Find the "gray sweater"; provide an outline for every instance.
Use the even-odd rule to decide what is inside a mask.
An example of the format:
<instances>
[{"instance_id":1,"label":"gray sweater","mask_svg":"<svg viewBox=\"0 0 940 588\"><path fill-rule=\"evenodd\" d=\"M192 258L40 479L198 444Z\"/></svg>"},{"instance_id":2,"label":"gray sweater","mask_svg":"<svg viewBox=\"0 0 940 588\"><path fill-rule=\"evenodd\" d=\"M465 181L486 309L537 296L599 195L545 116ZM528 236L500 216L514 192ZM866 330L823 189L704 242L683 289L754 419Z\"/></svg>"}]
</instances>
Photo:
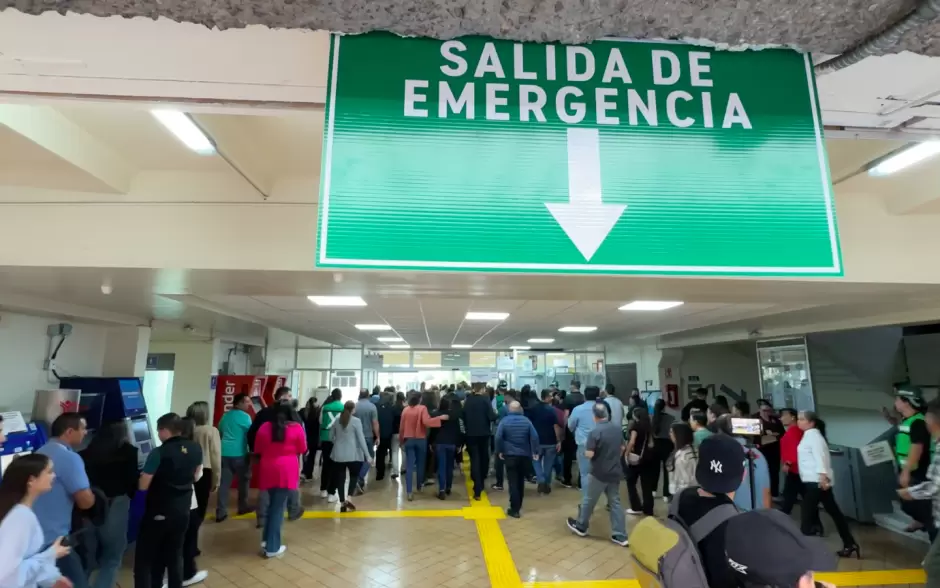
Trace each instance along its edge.
<instances>
[{"instance_id":1,"label":"gray sweater","mask_svg":"<svg viewBox=\"0 0 940 588\"><path fill-rule=\"evenodd\" d=\"M353 416L345 429L338 418L330 428L330 440L334 443L331 456L333 462L364 462L369 454L364 435L361 421Z\"/></svg>"}]
</instances>

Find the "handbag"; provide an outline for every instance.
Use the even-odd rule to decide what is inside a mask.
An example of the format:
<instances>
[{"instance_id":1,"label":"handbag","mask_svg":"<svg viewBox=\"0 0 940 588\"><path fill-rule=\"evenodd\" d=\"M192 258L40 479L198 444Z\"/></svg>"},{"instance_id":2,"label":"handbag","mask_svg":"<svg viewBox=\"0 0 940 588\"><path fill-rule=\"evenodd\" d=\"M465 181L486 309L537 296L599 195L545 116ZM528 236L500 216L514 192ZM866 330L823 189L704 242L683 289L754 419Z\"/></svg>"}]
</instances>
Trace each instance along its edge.
<instances>
[{"instance_id":1,"label":"handbag","mask_svg":"<svg viewBox=\"0 0 940 588\"><path fill-rule=\"evenodd\" d=\"M646 451L650 437L650 433L648 433L645 439L642 447L639 454L633 453L631 452L627 457L627 461L629 465L633 466L637 466L643 461Z\"/></svg>"}]
</instances>

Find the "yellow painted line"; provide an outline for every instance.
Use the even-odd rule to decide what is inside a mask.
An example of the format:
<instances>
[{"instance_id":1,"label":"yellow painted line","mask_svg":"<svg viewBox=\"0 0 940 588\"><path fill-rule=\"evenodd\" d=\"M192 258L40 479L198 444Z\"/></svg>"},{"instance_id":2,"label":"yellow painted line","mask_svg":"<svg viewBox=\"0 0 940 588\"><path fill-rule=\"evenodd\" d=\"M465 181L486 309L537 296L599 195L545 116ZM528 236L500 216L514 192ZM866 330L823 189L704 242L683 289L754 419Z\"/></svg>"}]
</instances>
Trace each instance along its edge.
<instances>
[{"instance_id":1,"label":"yellow painted line","mask_svg":"<svg viewBox=\"0 0 940 588\"><path fill-rule=\"evenodd\" d=\"M900 569L898 570L886 570L851 572L823 573L814 574L817 580L830 582L838 586L872 586L895 585L926 584L926 573L920 569Z\"/></svg>"},{"instance_id":2,"label":"yellow painted line","mask_svg":"<svg viewBox=\"0 0 940 588\"><path fill-rule=\"evenodd\" d=\"M472 506L463 508L463 515L466 520L498 520L506 518L506 514L501 508L493 506Z\"/></svg>"},{"instance_id":3,"label":"yellow painted line","mask_svg":"<svg viewBox=\"0 0 940 588\"><path fill-rule=\"evenodd\" d=\"M479 513L479 517L474 519L491 586L495 588L522 588L522 582L508 546L496 519L506 518L501 508L492 506L484 492L479 502L472 499L473 490L467 462L464 467L465 483L471 506L466 509L475 515Z\"/></svg>"},{"instance_id":4,"label":"yellow painted line","mask_svg":"<svg viewBox=\"0 0 940 588\"><path fill-rule=\"evenodd\" d=\"M640 584L636 580L628 579L616 579L614 580L597 580L575 581L545 581L527 582L523 584L523 588L639 588Z\"/></svg>"}]
</instances>

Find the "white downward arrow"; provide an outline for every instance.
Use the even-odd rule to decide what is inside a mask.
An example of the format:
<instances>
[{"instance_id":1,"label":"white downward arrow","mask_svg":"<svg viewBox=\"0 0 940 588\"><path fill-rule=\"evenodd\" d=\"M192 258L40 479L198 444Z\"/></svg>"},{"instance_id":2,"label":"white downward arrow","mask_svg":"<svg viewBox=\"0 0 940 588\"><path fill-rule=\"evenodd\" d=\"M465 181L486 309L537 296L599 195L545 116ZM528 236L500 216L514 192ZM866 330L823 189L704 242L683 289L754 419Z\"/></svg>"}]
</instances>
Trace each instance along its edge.
<instances>
[{"instance_id":1,"label":"white downward arrow","mask_svg":"<svg viewBox=\"0 0 940 588\"><path fill-rule=\"evenodd\" d=\"M598 129L568 128L567 134L568 179L569 203L545 203L547 208L585 259L589 261L606 238L625 210L627 205L613 204L604 204L602 200L601 177Z\"/></svg>"}]
</instances>

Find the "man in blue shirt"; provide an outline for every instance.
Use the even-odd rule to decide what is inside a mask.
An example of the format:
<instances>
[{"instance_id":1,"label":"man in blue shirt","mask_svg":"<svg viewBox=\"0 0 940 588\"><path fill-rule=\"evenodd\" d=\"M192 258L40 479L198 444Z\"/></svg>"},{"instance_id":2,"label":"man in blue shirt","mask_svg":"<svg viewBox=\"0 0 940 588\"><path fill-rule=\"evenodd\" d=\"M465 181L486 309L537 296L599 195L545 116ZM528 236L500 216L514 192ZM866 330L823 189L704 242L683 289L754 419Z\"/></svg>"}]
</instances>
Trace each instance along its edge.
<instances>
[{"instance_id":1,"label":"man in blue shirt","mask_svg":"<svg viewBox=\"0 0 940 588\"><path fill-rule=\"evenodd\" d=\"M74 449L82 444L86 433L86 422L79 413L67 412L56 418L50 429L50 440L37 452L50 458L56 476L50 491L38 497L32 507L42 527L45 545L53 543L56 539L70 534L72 517L74 507L85 510L95 506L95 496L91 491L83 460ZM87 575L78 554L74 551L57 560L56 564L64 576L70 580L74 588L87 588Z\"/></svg>"},{"instance_id":2,"label":"man in blue shirt","mask_svg":"<svg viewBox=\"0 0 940 588\"><path fill-rule=\"evenodd\" d=\"M568 422L568 428L573 432L577 449L576 455L579 473L579 488L584 491L585 483L590 472L590 460L585 455L585 446L590 432L594 429L595 425L593 414L593 406L599 399L599 388L591 386L584 390L585 402L575 407L571 412Z\"/></svg>"},{"instance_id":3,"label":"man in blue shirt","mask_svg":"<svg viewBox=\"0 0 940 588\"><path fill-rule=\"evenodd\" d=\"M509 507L506 515L519 519L524 495L525 476L528 470L528 461L539 458L539 441L537 432L529 419L524 416L521 404L514 400L508 404L508 414L503 418L498 427L495 438L495 448L498 457L505 462L509 486Z\"/></svg>"}]
</instances>

